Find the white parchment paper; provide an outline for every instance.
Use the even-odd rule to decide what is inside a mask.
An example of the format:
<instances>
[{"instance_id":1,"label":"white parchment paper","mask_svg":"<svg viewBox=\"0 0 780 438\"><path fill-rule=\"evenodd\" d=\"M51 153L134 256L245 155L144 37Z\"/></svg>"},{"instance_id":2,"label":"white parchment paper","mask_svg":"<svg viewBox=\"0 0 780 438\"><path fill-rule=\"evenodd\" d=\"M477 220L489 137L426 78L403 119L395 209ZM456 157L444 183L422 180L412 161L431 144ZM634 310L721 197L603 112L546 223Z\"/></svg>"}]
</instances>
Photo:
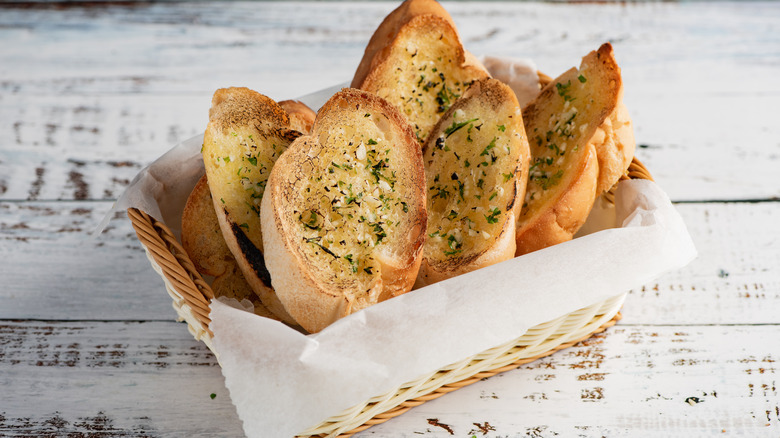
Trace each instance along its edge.
<instances>
[{"instance_id":1,"label":"white parchment paper","mask_svg":"<svg viewBox=\"0 0 780 438\"><path fill-rule=\"evenodd\" d=\"M232 399L248 437L290 437L341 411L444 366L521 336L528 328L643 285L667 271L685 266L697 253L684 224L665 193L652 181L625 181L617 187L615 207L598 202L586 225L574 240L429 286L368 308L340 320L315 335L305 335L285 325L215 300L211 307L213 342ZM138 174L107 217L131 207L142 209L178 232L183 206L192 187L202 175L201 136L182 142ZM487 64L515 78L535 69L531 63L515 70L513 61L495 62L495 58ZM300 99L316 110L341 86L337 86ZM528 85L517 87L533 91L535 75L527 75Z\"/></svg>"}]
</instances>

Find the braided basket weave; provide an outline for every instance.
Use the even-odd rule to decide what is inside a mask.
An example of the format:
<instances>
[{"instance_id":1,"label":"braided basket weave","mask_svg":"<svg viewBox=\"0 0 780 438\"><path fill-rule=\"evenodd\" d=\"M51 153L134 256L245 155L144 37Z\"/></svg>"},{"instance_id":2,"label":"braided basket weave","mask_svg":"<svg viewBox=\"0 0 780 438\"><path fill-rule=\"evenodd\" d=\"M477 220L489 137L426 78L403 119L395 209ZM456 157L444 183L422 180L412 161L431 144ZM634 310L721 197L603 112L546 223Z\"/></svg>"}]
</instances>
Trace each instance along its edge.
<instances>
[{"instance_id":1,"label":"braided basket weave","mask_svg":"<svg viewBox=\"0 0 780 438\"><path fill-rule=\"evenodd\" d=\"M621 317L619 311L625 298L623 294L533 327L520 337L508 343L497 346L401 385L394 390L377 396L324 421L299 435L307 437L347 437L402 414L411 408L487 377L513 369L571 346L614 325ZM173 305L179 316L187 322L189 330L196 339L202 341L213 351L211 341L213 334L209 329L210 300L215 297L209 285L197 271L184 249L166 225L138 209L130 208L128 214L138 237L145 249L152 266L163 279L167 290L173 300ZM635 158L623 179L652 179L648 170ZM603 196L611 204L615 197L611 191Z\"/></svg>"}]
</instances>

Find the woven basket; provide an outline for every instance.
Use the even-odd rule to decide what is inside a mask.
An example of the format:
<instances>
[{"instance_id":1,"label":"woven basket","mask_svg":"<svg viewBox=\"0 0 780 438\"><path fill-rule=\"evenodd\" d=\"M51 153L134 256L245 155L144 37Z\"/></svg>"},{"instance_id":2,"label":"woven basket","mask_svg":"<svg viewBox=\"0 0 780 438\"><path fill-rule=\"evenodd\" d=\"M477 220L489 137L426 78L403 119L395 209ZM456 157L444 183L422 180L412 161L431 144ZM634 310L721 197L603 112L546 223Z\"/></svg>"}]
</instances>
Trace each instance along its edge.
<instances>
[{"instance_id":1,"label":"woven basket","mask_svg":"<svg viewBox=\"0 0 780 438\"><path fill-rule=\"evenodd\" d=\"M485 378L510 370L570 347L616 324L621 318L620 309L627 294L622 294L533 327L517 339L489 349L403 384L391 391L374 397L323 421L298 435L300 437L332 437L345 438L400 415L412 408ZM128 215L154 269L163 279L167 290L173 301L173 307L181 318L187 322L190 333L198 340L202 341L218 356L211 343L213 335L209 328L210 300L215 297L209 285L198 272L186 252L166 225L138 209L129 208ZM634 157L627 172L621 179L652 179L651 174L641 162ZM553 80L550 76L538 71L540 85L544 86ZM602 197L610 204L614 203L614 187Z\"/></svg>"},{"instance_id":2,"label":"woven basket","mask_svg":"<svg viewBox=\"0 0 780 438\"><path fill-rule=\"evenodd\" d=\"M394 390L377 396L324 421L300 434L300 436L347 437L402 414L411 408L484 378L515 368L569 347L614 325L621 317L619 311L625 298L623 294L533 327L520 337L510 342L495 347L405 383ZM210 300L214 298L211 288L197 271L184 249L166 225L138 209L130 208L127 213L153 267L163 279L167 290L173 300L173 305L179 316L187 322L189 330L196 339L202 341L213 351L211 341L213 334L209 329ZM634 159L623 179L653 179L648 171L638 160ZM611 191L604 195L607 202L613 202L614 196Z\"/></svg>"}]
</instances>

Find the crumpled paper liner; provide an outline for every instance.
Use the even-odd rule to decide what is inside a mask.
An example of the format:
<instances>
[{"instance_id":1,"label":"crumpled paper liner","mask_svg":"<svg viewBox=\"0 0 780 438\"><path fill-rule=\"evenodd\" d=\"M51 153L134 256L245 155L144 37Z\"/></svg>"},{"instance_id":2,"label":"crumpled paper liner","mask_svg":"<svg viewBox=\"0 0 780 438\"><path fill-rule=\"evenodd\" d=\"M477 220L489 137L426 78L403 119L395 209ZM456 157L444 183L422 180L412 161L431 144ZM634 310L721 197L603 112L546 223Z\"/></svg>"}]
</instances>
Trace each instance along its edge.
<instances>
[{"instance_id":1,"label":"crumpled paper liner","mask_svg":"<svg viewBox=\"0 0 780 438\"><path fill-rule=\"evenodd\" d=\"M653 181L635 180L618 184L614 207L599 201L578 237L573 240L420 289L370 307L338 321L317 334L305 335L283 324L215 300L211 306L213 341L230 394L248 437L290 437L350 407L425 374L521 336L529 328L628 291L649 282L665 272L687 265L697 254L684 223L663 191ZM163 221L176 233L180 230L181 212L192 187L203 174L200 135L179 144L139 173L106 217L133 206ZM316 110L341 85L300 99ZM498 67L513 73L515 68L500 63Z\"/></svg>"}]
</instances>

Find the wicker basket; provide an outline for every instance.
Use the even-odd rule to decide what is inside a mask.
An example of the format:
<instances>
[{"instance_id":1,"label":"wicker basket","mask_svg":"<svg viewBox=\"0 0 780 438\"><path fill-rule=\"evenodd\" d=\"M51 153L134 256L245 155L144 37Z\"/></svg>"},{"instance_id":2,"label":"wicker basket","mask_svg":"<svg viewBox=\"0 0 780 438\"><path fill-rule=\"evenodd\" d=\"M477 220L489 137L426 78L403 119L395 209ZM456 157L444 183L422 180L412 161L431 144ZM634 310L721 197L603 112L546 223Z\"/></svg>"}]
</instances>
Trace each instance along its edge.
<instances>
[{"instance_id":1,"label":"wicker basket","mask_svg":"<svg viewBox=\"0 0 780 438\"><path fill-rule=\"evenodd\" d=\"M623 294L531 328L521 337L405 383L394 390L377 396L326 420L300 434L300 436L346 437L404 413L411 408L484 378L509 370L569 347L615 324L621 317L619 311L625 298ZM132 208L127 210L131 221L153 267L163 279L176 311L188 324L189 330L197 340L201 340L213 351L211 341L213 333L209 329L210 301L214 296L210 286L197 271L183 248L166 225L138 209ZM634 158L624 179L652 179L648 170ZM607 202L613 202L615 196L610 192L604 195Z\"/></svg>"}]
</instances>

